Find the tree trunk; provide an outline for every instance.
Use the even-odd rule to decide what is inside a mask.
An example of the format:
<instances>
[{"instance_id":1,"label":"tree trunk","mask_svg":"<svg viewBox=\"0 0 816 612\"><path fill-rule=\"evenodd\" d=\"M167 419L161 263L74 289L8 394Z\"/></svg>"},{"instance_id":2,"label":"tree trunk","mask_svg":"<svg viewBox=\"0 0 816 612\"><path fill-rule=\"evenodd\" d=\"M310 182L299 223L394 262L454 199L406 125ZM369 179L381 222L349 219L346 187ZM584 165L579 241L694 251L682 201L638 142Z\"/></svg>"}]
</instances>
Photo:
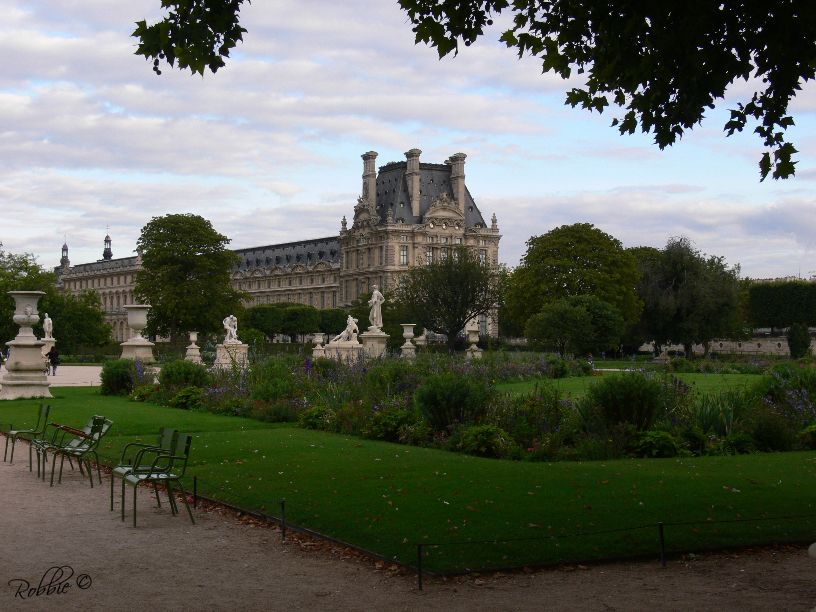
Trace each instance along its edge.
<instances>
[{"instance_id":1,"label":"tree trunk","mask_svg":"<svg viewBox=\"0 0 816 612\"><path fill-rule=\"evenodd\" d=\"M170 340L172 349L175 353L177 338L177 327L176 322L173 318L171 321L171 336Z\"/></svg>"}]
</instances>

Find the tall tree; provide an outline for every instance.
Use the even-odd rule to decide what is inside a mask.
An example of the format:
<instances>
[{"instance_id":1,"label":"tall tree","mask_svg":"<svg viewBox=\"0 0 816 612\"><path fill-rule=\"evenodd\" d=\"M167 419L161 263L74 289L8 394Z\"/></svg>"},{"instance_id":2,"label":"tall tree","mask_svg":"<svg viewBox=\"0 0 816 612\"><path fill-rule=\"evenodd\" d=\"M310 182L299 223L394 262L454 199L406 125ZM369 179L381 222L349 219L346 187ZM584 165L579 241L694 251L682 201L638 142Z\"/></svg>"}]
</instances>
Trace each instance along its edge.
<instances>
[{"instance_id":1,"label":"tall tree","mask_svg":"<svg viewBox=\"0 0 816 612\"><path fill-rule=\"evenodd\" d=\"M740 290L739 265L728 268L723 257L702 255L685 236L670 238L664 249L656 254L653 250L640 249L642 278L637 289L645 305L641 321L642 333L661 346L668 343L682 344L690 356L693 343L703 344L707 354L709 344L713 339L733 336L741 331L740 302Z\"/></svg>"},{"instance_id":2,"label":"tall tree","mask_svg":"<svg viewBox=\"0 0 816 612\"><path fill-rule=\"evenodd\" d=\"M140 300L152 306L146 330L148 334L170 335L171 343L175 345L179 333L193 330L205 333L220 331L224 317L241 312L246 294L233 289L230 284L230 271L240 258L226 247L231 240L214 230L209 221L200 216L191 214L172 214L161 217L155 217L143 227L137 244L142 260L142 269L137 273L135 293Z\"/></svg>"},{"instance_id":3,"label":"tall tree","mask_svg":"<svg viewBox=\"0 0 816 612\"><path fill-rule=\"evenodd\" d=\"M569 300L561 298L545 305L540 312L534 315L528 320L525 331L530 347L534 350L556 350L563 358L569 350L580 350L584 343L586 338L591 337L593 333L592 319L584 306L570 304Z\"/></svg>"},{"instance_id":4,"label":"tall tree","mask_svg":"<svg viewBox=\"0 0 816 612\"><path fill-rule=\"evenodd\" d=\"M481 315L489 315L496 312L504 297L506 275L502 269L493 267L488 261L483 263L478 253L461 245L454 250L449 257L436 260L428 265L413 267L403 274L394 292L397 301L402 304L406 316L413 320L404 322L416 323L427 329L447 336L448 345L452 350L457 336L469 321Z\"/></svg>"},{"instance_id":5,"label":"tall tree","mask_svg":"<svg viewBox=\"0 0 816 612\"><path fill-rule=\"evenodd\" d=\"M506 11L513 15L512 25L500 38L520 55L528 54L542 58L544 73L552 71L567 80L573 73L586 74L585 84L568 92L566 102L599 113L612 103L626 111L611 122L624 134L640 130L653 133L655 142L661 149L673 144L689 129L702 122L705 112L715 106L730 85L743 79L755 90L751 98L738 103L725 127L728 134L743 130L752 119L766 149L758 162L762 181L770 174L776 179L794 175L793 144L785 141L785 130L794 123L787 106L803 84L816 74L816 4L811 0L769 0L757 1L687 0L680 2L636 2L621 0L398 0L413 24L416 40L436 47L440 57L457 52L460 41L469 46L493 23L492 17ZM242 0L160 0L168 14L161 22L149 26L141 20L133 34L140 41L136 53L152 61L158 75L160 60L199 73L218 70L246 30L238 24Z\"/></svg>"},{"instance_id":6,"label":"tall tree","mask_svg":"<svg viewBox=\"0 0 816 612\"><path fill-rule=\"evenodd\" d=\"M527 250L519 267L514 270L507 295L507 310L518 326L524 326L527 320L546 304L561 298L582 295L592 295L616 308L627 321L637 320L642 306L635 289L638 279L636 259L623 248L618 240L589 224L562 225L544 235L532 237L527 242Z\"/></svg>"}]
</instances>

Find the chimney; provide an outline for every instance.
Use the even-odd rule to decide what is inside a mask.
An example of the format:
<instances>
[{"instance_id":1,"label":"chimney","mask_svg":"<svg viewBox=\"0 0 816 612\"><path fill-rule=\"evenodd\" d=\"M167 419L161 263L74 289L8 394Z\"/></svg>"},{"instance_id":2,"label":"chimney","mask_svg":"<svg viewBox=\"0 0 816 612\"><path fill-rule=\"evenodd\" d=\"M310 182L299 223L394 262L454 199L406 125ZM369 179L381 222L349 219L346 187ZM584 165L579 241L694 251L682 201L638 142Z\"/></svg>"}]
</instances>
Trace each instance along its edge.
<instances>
[{"instance_id":1,"label":"chimney","mask_svg":"<svg viewBox=\"0 0 816 612\"><path fill-rule=\"evenodd\" d=\"M465 214L465 178L464 167L466 154L462 153L457 153L448 158L451 165L451 183L453 194L453 198L461 212Z\"/></svg>"},{"instance_id":2,"label":"chimney","mask_svg":"<svg viewBox=\"0 0 816 612\"><path fill-rule=\"evenodd\" d=\"M376 210L376 172L375 161L378 154L373 151L369 151L361 156L364 161L364 171L362 176L363 180L362 195L362 200L367 203L371 210Z\"/></svg>"},{"instance_id":3,"label":"chimney","mask_svg":"<svg viewBox=\"0 0 816 612\"><path fill-rule=\"evenodd\" d=\"M422 150L414 148L405 153L407 164L406 180L411 204L412 213L415 218L420 217L420 179L419 158Z\"/></svg>"}]
</instances>

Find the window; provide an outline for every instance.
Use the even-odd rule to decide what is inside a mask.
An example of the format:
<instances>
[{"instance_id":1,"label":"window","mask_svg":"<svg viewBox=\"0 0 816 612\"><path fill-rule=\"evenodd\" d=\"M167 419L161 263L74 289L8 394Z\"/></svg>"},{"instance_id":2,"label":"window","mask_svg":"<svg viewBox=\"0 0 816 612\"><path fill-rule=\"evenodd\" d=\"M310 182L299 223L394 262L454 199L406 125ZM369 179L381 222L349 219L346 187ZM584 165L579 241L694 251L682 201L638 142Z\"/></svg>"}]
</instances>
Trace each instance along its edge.
<instances>
[{"instance_id":1,"label":"window","mask_svg":"<svg viewBox=\"0 0 816 612\"><path fill-rule=\"evenodd\" d=\"M281 288L281 280L280 277L277 281L277 287Z\"/></svg>"},{"instance_id":2,"label":"window","mask_svg":"<svg viewBox=\"0 0 816 612\"><path fill-rule=\"evenodd\" d=\"M346 279L345 284L345 293L344 293L346 300L349 300L350 292L349 293L350 281Z\"/></svg>"},{"instance_id":3,"label":"window","mask_svg":"<svg viewBox=\"0 0 816 612\"><path fill-rule=\"evenodd\" d=\"M426 250L426 261L427 265L431 265L433 262L433 247L427 247Z\"/></svg>"},{"instance_id":4,"label":"window","mask_svg":"<svg viewBox=\"0 0 816 612\"><path fill-rule=\"evenodd\" d=\"M337 293L338 292L334 291L332 293L332 307L335 308L337 307Z\"/></svg>"},{"instance_id":5,"label":"window","mask_svg":"<svg viewBox=\"0 0 816 612\"><path fill-rule=\"evenodd\" d=\"M443 262L447 261L448 257L448 250L447 248L444 248L440 249L440 260Z\"/></svg>"},{"instance_id":6,"label":"window","mask_svg":"<svg viewBox=\"0 0 816 612\"><path fill-rule=\"evenodd\" d=\"M268 295L266 297L266 303L269 304L271 303L271 297L272 296Z\"/></svg>"},{"instance_id":7,"label":"window","mask_svg":"<svg viewBox=\"0 0 816 612\"><path fill-rule=\"evenodd\" d=\"M368 247L367 252L367 263L368 267L372 267L372 249Z\"/></svg>"},{"instance_id":8,"label":"window","mask_svg":"<svg viewBox=\"0 0 816 612\"><path fill-rule=\"evenodd\" d=\"M483 265L487 265L487 250L481 249L479 252L480 263Z\"/></svg>"},{"instance_id":9,"label":"window","mask_svg":"<svg viewBox=\"0 0 816 612\"><path fill-rule=\"evenodd\" d=\"M321 278L321 284L325 284L326 283L326 279L325 275L322 275Z\"/></svg>"},{"instance_id":10,"label":"window","mask_svg":"<svg viewBox=\"0 0 816 612\"><path fill-rule=\"evenodd\" d=\"M298 278L298 285L301 286L303 285L303 277L301 276L299 277Z\"/></svg>"},{"instance_id":11,"label":"window","mask_svg":"<svg viewBox=\"0 0 816 612\"><path fill-rule=\"evenodd\" d=\"M463 239L461 238L456 238L456 244L460 245L463 244Z\"/></svg>"},{"instance_id":12,"label":"window","mask_svg":"<svg viewBox=\"0 0 816 612\"><path fill-rule=\"evenodd\" d=\"M488 336L487 323L487 316L484 314L480 314L478 319L479 331L480 336Z\"/></svg>"},{"instance_id":13,"label":"window","mask_svg":"<svg viewBox=\"0 0 816 612\"><path fill-rule=\"evenodd\" d=\"M256 305L260 305L261 303L261 296L257 296L256 299Z\"/></svg>"},{"instance_id":14,"label":"window","mask_svg":"<svg viewBox=\"0 0 816 612\"><path fill-rule=\"evenodd\" d=\"M257 283L257 289L261 289L262 287L262 281L258 280Z\"/></svg>"},{"instance_id":15,"label":"window","mask_svg":"<svg viewBox=\"0 0 816 612\"><path fill-rule=\"evenodd\" d=\"M268 280L267 283L267 287L268 289L272 287L272 283L271 280Z\"/></svg>"},{"instance_id":16,"label":"window","mask_svg":"<svg viewBox=\"0 0 816 612\"><path fill-rule=\"evenodd\" d=\"M350 252L346 252L345 263L345 267L347 270L350 266Z\"/></svg>"},{"instance_id":17,"label":"window","mask_svg":"<svg viewBox=\"0 0 816 612\"><path fill-rule=\"evenodd\" d=\"M381 267L384 263L384 246L380 246L379 249L379 264Z\"/></svg>"},{"instance_id":18,"label":"window","mask_svg":"<svg viewBox=\"0 0 816 612\"><path fill-rule=\"evenodd\" d=\"M447 237L442 237L441 240L442 243L447 244L449 240L449 238Z\"/></svg>"},{"instance_id":19,"label":"window","mask_svg":"<svg viewBox=\"0 0 816 612\"><path fill-rule=\"evenodd\" d=\"M332 282L337 283L338 283L338 276L336 275L334 275L334 281Z\"/></svg>"},{"instance_id":20,"label":"window","mask_svg":"<svg viewBox=\"0 0 816 612\"><path fill-rule=\"evenodd\" d=\"M357 253L357 268L362 268L363 266L363 254L362 250L358 250Z\"/></svg>"},{"instance_id":21,"label":"window","mask_svg":"<svg viewBox=\"0 0 816 612\"><path fill-rule=\"evenodd\" d=\"M400 265L408 265L408 247L406 246L400 246Z\"/></svg>"},{"instance_id":22,"label":"window","mask_svg":"<svg viewBox=\"0 0 816 612\"><path fill-rule=\"evenodd\" d=\"M309 284L312 285L314 284L314 276L311 276L310 279Z\"/></svg>"},{"instance_id":23,"label":"window","mask_svg":"<svg viewBox=\"0 0 816 612\"><path fill-rule=\"evenodd\" d=\"M401 235L401 241L403 242L407 242L408 240L408 236L406 235Z\"/></svg>"},{"instance_id":24,"label":"window","mask_svg":"<svg viewBox=\"0 0 816 612\"><path fill-rule=\"evenodd\" d=\"M312 306L313 306L313 293L311 292L309 292L309 305Z\"/></svg>"},{"instance_id":25,"label":"window","mask_svg":"<svg viewBox=\"0 0 816 612\"><path fill-rule=\"evenodd\" d=\"M479 243L481 247L482 246L487 246L487 240L485 239L480 239Z\"/></svg>"},{"instance_id":26,"label":"window","mask_svg":"<svg viewBox=\"0 0 816 612\"><path fill-rule=\"evenodd\" d=\"M320 308L323 309L325 308L325 293L326 292L322 291L320 293Z\"/></svg>"}]
</instances>

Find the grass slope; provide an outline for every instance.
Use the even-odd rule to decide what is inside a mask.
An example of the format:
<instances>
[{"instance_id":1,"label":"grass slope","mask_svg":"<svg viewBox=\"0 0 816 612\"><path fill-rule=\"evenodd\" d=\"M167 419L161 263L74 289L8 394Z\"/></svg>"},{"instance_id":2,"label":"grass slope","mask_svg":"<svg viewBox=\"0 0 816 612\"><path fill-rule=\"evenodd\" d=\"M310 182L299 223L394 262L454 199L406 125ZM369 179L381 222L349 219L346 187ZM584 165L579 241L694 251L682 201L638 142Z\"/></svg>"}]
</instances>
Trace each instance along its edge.
<instances>
[{"instance_id":1,"label":"grass slope","mask_svg":"<svg viewBox=\"0 0 816 612\"><path fill-rule=\"evenodd\" d=\"M115 421L102 453L114 459L128 441L152 439L161 424L194 433L192 474L198 475L200 493L277 516L281 498L286 500L287 521L314 529L415 566L417 542L423 543L425 569L438 572L659 552L656 522L693 524L665 527L668 550L673 550L816 537L814 518L759 521L753 519L815 513L811 490L816 481L816 452L745 456L538 464L490 460L267 424L246 419L212 416L105 397L92 388L56 388L51 420L80 426L93 414L103 414ZM1 419L22 427L35 413L38 401L18 400L0 404Z\"/></svg>"}]
</instances>

